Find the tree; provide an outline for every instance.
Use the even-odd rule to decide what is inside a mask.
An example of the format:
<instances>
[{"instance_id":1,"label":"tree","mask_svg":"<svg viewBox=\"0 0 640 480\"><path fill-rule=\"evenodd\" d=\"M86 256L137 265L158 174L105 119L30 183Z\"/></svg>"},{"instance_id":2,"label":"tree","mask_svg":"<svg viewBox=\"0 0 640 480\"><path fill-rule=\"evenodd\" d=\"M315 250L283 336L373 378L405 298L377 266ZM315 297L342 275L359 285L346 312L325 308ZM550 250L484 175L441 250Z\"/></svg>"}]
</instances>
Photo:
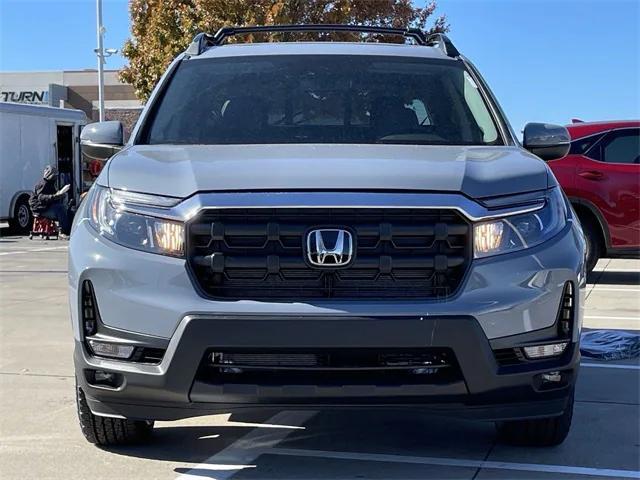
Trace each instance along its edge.
<instances>
[{"instance_id":1,"label":"tree","mask_svg":"<svg viewBox=\"0 0 640 480\"><path fill-rule=\"evenodd\" d=\"M129 63L120 73L120 79L133 85L136 94L142 101L146 101L158 80L170 62L179 52L184 51L196 34L201 31L213 33L224 25L260 25L314 23L358 24L399 27L415 27L427 30L427 22L436 9L436 2L432 1L424 8L415 7L412 0L130 0L131 36L126 42L122 50ZM298 35L296 39L344 40L358 38L358 34L342 33L336 34L289 34L282 34L287 40L293 35ZM438 16L428 30L432 32L446 32L449 27L444 16ZM228 41L272 41L281 38L276 34L243 38L233 38ZM402 38L371 35L370 38L392 42L403 42Z\"/></svg>"}]
</instances>

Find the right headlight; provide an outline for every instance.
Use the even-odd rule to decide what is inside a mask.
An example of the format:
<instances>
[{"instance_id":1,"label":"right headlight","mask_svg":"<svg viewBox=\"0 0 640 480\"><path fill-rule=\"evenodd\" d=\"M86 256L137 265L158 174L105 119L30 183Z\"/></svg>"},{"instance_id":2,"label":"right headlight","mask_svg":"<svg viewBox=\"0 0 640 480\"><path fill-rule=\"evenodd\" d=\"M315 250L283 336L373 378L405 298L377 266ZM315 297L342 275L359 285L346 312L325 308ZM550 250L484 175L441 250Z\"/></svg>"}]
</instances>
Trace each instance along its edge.
<instances>
[{"instance_id":1,"label":"right headlight","mask_svg":"<svg viewBox=\"0 0 640 480\"><path fill-rule=\"evenodd\" d=\"M556 187L548 191L544 207L531 212L499 218L494 220L474 224L474 257L479 258L526 249L540 244L554 236L565 226L567 219L567 207L560 188Z\"/></svg>"},{"instance_id":2,"label":"right headlight","mask_svg":"<svg viewBox=\"0 0 640 480\"><path fill-rule=\"evenodd\" d=\"M90 223L102 236L123 246L152 253L180 257L184 257L184 227L183 223L141 214L129 210L131 206L143 205L167 208L178 203L179 199L137 193L111 189L95 185L92 190L88 206Z\"/></svg>"}]
</instances>

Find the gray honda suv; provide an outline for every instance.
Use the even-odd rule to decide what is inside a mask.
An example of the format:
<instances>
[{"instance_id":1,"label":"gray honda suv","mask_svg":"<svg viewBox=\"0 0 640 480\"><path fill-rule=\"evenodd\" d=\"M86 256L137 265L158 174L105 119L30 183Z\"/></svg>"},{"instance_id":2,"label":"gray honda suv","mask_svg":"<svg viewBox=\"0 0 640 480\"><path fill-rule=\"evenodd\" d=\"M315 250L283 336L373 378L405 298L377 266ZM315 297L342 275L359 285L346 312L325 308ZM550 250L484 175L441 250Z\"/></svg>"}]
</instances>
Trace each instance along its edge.
<instances>
[{"instance_id":1,"label":"gray honda suv","mask_svg":"<svg viewBox=\"0 0 640 480\"><path fill-rule=\"evenodd\" d=\"M263 406L282 408L403 408L496 422L499 437L514 444L553 445L562 442L570 429L578 365L584 282L584 240L580 225L545 160L564 156L570 144L566 129L546 124L528 124L521 145L480 74L443 34L425 35L422 31L343 25L286 26L225 28L213 35L199 34L185 52L178 56L158 83L126 145L118 122L95 123L83 130L82 147L93 156L124 148L112 156L78 210L70 242L69 290L74 337L78 411L82 429L89 442L105 445L144 440L150 436L154 422ZM407 44L363 42L226 43L230 36L265 31L347 31L407 38Z\"/></svg>"}]
</instances>

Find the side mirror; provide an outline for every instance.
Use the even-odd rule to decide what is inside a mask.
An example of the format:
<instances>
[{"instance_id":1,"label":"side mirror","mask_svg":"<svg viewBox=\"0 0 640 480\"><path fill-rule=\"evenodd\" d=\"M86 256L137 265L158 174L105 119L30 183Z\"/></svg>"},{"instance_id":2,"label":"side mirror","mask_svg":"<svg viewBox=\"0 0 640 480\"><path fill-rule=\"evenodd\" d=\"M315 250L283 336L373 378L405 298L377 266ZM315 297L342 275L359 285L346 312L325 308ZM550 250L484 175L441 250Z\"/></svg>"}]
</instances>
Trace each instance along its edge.
<instances>
[{"instance_id":1,"label":"side mirror","mask_svg":"<svg viewBox=\"0 0 640 480\"><path fill-rule=\"evenodd\" d=\"M564 157L569 152L571 144L571 139L567 129L562 126L540 123L529 123L524 127L523 140L523 147L535 155L546 161L558 159Z\"/></svg>"},{"instance_id":2,"label":"side mirror","mask_svg":"<svg viewBox=\"0 0 640 480\"><path fill-rule=\"evenodd\" d=\"M123 127L121 122L117 121L105 121L86 125L82 131L80 136L80 140L82 153L91 159L105 161L120 150L123 146Z\"/></svg>"}]
</instances>

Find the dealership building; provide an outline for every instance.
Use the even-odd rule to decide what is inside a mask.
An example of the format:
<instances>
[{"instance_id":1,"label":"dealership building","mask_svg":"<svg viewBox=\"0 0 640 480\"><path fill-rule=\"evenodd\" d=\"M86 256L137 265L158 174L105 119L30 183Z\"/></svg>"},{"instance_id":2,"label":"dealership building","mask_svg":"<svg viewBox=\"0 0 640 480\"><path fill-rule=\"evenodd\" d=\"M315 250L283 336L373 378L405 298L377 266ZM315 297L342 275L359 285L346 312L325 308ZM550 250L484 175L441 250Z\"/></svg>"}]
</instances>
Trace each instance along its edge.
<instances>
[{"instance_id":1,"label":"dealership building","mask_svg":"<svg viewBox=\"0 0 640 480\"><path fill-rule=\"evenodd\" d=\"M35 104L77 109L84 111L90 121L98 121L98 84L97 71L93 69L79 70L28 72L0 72L0 101ZM121 120L125 126L125 130L129 131L137 119L143 105L135 96L133 86L120 82L117 70L104 70L105 93L105 115L107 120Z\"/></svg>"}]
</instances>

